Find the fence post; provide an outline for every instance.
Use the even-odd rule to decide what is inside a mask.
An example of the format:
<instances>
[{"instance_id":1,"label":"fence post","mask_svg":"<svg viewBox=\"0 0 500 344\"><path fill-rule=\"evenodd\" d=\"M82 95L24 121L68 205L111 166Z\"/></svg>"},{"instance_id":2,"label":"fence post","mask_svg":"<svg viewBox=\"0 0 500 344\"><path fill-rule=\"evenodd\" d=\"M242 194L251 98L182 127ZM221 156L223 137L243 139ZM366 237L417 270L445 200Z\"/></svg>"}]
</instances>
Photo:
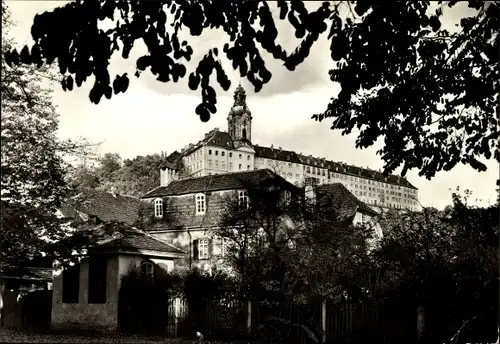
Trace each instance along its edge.
<instances>
[{"instance_id":1,"label":"fence post","mask_svg":"<svg viewBox=\"0 0 500 344\"><path fill-rule=\"evenodd\" d=\"M178 335L178 325L180 313L180 298L178 297L176 297L174 301L174 334L176 338Z\"/></svg>"},{"instance_id":2,"label":"fence post","mask_svg":"<svg viewBox=\"0 0 500 344\"><path fill-rule=\"evenodd\" d=\"M247 333L249 334L251 333L252 319L252 304L250 299L248 299L247 302Z\"/></svg>"},{"instance_id":3,"label":"fence post","mask_svg":"<svg viewBox=\"0 0 500 344\"><path fill-rule=\"evenodd\" d=\"M422 339L423 334L425 330L425 314L424 307L419 305L418 307L417 305L417 339L420 340Z\"/></svg>"},{"instance_id":4,"label":"fence post","mask_svg":"<svg viewBox=\"0 0 500 344\"><path fill-rule=\"evenodd\" d=\"M322 304L322 343L326 343L326 299L323 299Z\"/></svg>"}]
</instances>

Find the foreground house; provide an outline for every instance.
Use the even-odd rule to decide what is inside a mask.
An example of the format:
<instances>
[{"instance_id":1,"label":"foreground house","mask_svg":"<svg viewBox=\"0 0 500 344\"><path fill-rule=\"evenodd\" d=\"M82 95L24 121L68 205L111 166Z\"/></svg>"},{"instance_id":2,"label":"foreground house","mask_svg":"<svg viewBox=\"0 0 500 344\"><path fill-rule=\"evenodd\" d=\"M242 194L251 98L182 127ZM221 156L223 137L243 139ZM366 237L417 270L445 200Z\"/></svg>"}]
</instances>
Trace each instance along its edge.
<instances>
[{"instance_id":1,"label":"foreground house","mask_svg":"<svg viewBox=\"0 0 500 344\"><path fill-rule=\"evenodd\" d=\"M83 195L70 201L61 209L61 213L79 230L88 232L99 240L88 250L88 254L80 257L79 262L68 268L54 272L51 325L52 329L88 329L117 330L119 326L118 306L121 277L132 268L139 268L142 272L153 275L159 271L173 271L174 261L183 257L186 252L174 246L137 229L132 226L138 219L140 200L132 197L91 190L86 190Z\"/></svg>"},{"instance_id":2,"label":"foreground house","mask_svg":"<svg viewBox=\"0 0 500 344\"><path fill-rule=\"evenodd\" d=\"M55 329L88 329L117 330L119 326L118 308L121 279L131 268L138 268L144 273L154 276L159 270L169 272L173 270L175 260L183 257L185 252L178 248L131 227L122 227L120 231L115 232L112 236L99 242L89 253L88 257L82 258L80 262L62 271L54 277L51 327Z\"/></svg>"},{"instance_id":3,"label":"foreground house","mask_svg":"<svg viewBox=\"0 0 500 344\"><path fill-rule=\"evenodd\" d=\"M213 230L219 226L221 216L230 202L237 201L243 203L248 203L248 188L271 187L281 189L284 197L301 193L301 190L277 174L268 169L212 175L171 181L168 185L158 187L142 197L145 202L146 207L143 211L143 217L145 229L149 233L176 246L181 248L187 252L183 262L185 267L197 267L210 272L213 265L219 263L224 256L227 245L222 239L215 236Z\"/></svg>"}]
</instances>

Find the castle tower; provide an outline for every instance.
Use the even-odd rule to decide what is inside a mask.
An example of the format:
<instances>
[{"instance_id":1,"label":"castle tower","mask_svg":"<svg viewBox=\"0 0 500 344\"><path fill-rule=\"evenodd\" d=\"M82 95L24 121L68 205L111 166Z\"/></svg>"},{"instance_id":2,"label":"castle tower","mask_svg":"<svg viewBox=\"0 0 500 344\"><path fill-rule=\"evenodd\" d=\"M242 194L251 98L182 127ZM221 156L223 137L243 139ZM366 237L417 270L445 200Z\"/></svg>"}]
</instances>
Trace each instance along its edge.
<instances>
[{"instance_id":1,"label":"castle tower","mask_svg":"<svg viewBox=\"0 0 500 344\"><path fill-rule=\"evenodd\" d=\"M234 93L234 105L232 106L227 119L228 123L228 132L234 141L251 142L251 136L252 118L251 113L246 104L246 93L240 83L236 89Z\"/></svg>"}]
</instances>

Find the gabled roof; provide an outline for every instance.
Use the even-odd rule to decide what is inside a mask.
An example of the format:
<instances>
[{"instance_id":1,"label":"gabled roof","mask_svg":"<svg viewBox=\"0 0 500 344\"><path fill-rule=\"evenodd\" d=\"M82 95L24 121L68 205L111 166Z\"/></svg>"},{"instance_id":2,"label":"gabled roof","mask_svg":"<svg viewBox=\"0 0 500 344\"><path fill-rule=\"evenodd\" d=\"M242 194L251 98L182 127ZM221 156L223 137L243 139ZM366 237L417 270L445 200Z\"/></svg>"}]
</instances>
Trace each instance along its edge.
<instances>
[{"instance_id":1,"label":"gabled roof","mask_svg":"<svg viewBox=\"0 0 500 344\"><path fill-rule=\"evenodd\" d=\"M91 217L96 217L104 222L113 221L119 221L131 225L137 221L139 213L140 199L135 197L122 195L114 195L108 192L90 189L85 189L78 195L70 199L64 204L60 208L62 215L67 218L77 219L82 217L80 214Z\"/></svg>"},{"instance_id":2,"label":"gabled roof","mask_svg":"<svg viewBox=\"0 0 500 344\"><path fill-rule=\"evenodd\" d=\"M316 198L321 205L322 201L325 206L334 206L341 215L347 217L354 216L356 212L359 212L374 216L378 215L378 213L356 197L341 183L334 183L332 184L324 184L315 187L316 194Z\"/></svg>"},{"instance_id":3,"label":"gabled roof","mask_svg":"<svg viewBox=\"0 0 500 344\"><path fill-rule=\"evenodd\" d=\"M268 169L219 174L173 181L167 186L156 188L141 197L148 198L169 196L189 194L203 192L240 189L248 187L250 185L261 185L265 183L271 183L274 185L283 185L292 188L297 188L280 176Z\"/></svg>"},{"instance_id":4,"label":"gabled roof","mask_svg":"<svg viewBox=\"0 0 500 344\"><path fill-rule=\"evenodd\" d=\"M270 159L285 161L293 163L301 163L300 159L296 153L292 151L283 150L280 148L269 147L265 147L254 145L255 155L256 157L260 157Z\"/></svg>"}]
</instances>

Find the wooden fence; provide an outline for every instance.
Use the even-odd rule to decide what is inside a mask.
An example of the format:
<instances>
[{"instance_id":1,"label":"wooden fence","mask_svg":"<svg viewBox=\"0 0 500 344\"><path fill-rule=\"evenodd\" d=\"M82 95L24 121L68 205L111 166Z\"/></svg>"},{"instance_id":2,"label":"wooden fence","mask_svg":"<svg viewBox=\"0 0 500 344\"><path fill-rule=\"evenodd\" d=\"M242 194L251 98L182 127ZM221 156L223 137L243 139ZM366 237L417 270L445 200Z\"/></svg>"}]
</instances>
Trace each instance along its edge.
<instances>
[{"instance_id":1,"label":"wooden fence","mask_svg":"<svg viewBox=\"0 0 500 344\"><path fill-rule=\"evenodd\" d=\"M386 343L409 343L416 342L417 336L417 321L416 308L399 304L351 303L340 303L336 304L328 302L314 304L270 303L234 300L205 300L202 304L188 306L186 300L178 298L170 301L168 306L169 314L168 335L172 337L181 336L192 337L198 330L208 338L229 339L248 337L263 337L267 339L274 337L282 341L292 343L336 343L341 344L348 343L365 342L368 338Z\"/></svg>"}]
</instances>

